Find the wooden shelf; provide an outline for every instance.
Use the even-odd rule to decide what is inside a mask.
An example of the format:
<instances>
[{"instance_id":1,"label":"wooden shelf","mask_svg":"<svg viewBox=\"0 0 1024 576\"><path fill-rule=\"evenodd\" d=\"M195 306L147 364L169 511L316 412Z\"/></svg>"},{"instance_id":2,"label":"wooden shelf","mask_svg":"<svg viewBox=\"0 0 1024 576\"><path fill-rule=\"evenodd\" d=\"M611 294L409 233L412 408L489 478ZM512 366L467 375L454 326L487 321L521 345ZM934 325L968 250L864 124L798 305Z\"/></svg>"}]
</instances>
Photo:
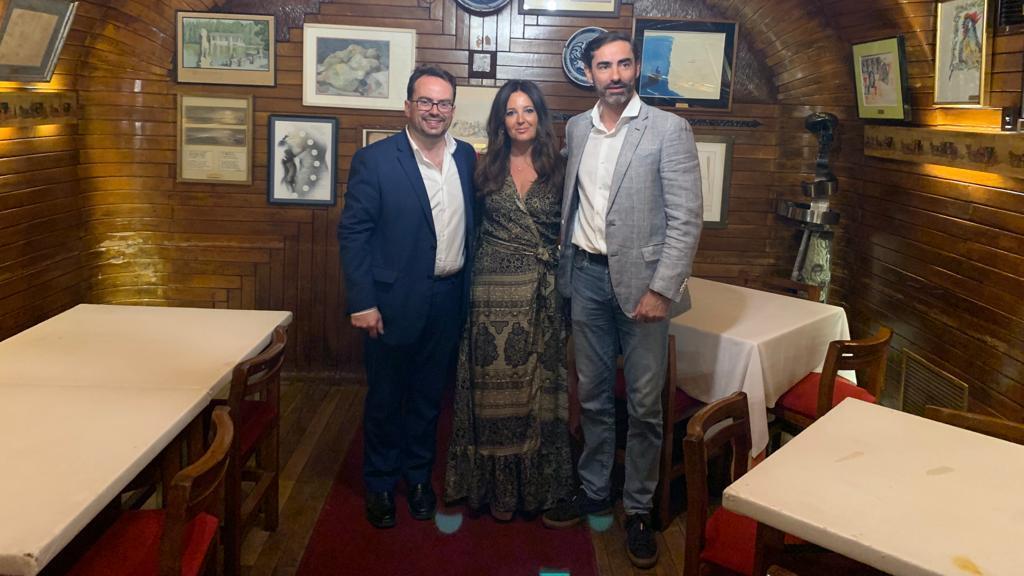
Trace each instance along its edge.
<instances>
[{"instance_id":1,"label":"wooden shelf","mask_svg":"<svg viewBox=\"0 0 1024 576\"><path fill-rule=\"evenodd\" d=\"M910 162L932 164L999 174L1013 177L1024 178L1024 134L1017 132L1006 132L975 129L966 130L961 127L915 127L880 125L864 125L864 155Z\"/></svg>"}]
</instances>

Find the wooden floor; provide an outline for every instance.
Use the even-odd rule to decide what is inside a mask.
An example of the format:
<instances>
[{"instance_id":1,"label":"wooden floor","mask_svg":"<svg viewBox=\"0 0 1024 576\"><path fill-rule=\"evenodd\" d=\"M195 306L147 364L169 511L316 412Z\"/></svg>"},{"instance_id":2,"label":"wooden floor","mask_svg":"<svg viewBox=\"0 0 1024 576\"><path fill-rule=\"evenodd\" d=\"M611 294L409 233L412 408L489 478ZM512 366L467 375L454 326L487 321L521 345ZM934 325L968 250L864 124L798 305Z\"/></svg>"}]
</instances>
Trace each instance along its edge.
<instances>
[{"instance_id":1,"label":"wooden floor","mask_svg":"<svg viewBox=\"0 0 1024 576\"><path fill-rule=\"evenodd\" d=\"M361 420L365 387L358 383L341 383L319 379L305 379L292 376L282 386L281 475L281 507L280 526L277 532L269 534L256 529L251 530L242 547L243 576L289 576L295 573L324 501ZM592 532L592 540L600 576L624 576L638 574L677 575L682 573L682 556L684 537L681 516L677 517L670 527L659 535L660 561L654 570L642 571L633 569L625 553L625 536L620 509L615 525L605 532Z\"/></svg>"}]
</instances>

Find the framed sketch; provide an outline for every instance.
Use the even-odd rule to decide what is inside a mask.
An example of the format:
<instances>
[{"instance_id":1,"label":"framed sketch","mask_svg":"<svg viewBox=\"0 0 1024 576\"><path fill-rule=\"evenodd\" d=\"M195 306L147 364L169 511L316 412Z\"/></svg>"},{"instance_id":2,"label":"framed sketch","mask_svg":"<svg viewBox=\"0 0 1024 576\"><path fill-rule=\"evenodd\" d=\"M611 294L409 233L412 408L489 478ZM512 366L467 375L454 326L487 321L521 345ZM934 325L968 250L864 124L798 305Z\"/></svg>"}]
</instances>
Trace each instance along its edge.
<instances>
[{"instance_id":1,"label":"framed sketch","mask_svg":"<svg viewBox=\"0 0 1024 576\"><path fill-rule=\"evenodd\" d=\"M572 16L618 17L620 9L620 0L520 0L519 9L520 14Z\"/></svg>"},{"instance_id":2,"label":"framed sketch","mask_svg":"<svg viewBox=\"0 0 1024 576\"><path fill-rule=\"evenodd\" d=\"M730 136L704 135L697 134L695 136L701 175L703 202L703 219L705 228L727 228L728 198L731 182L731 160L734 137Z\"/></svg>"},{"instance_id":3,"label":"framed sketch","mask_svg":"<svg viewBox=\"0 0 1024 576\"><path fill-rule=\"evenodd\" d=\"M364 128L362 131L362 146L364 147L384 139L402 130L398 129Z\"/></svg>"},{"instance_id":4,"label":"framed sketch","mask_svg":"<svg viewBox=\"0 0 1024 576\"><path fill-rule=\"evenodd\" d=\"M903 35L861 43L852 44L854 81L856 87L858 116L863 119L875 119L908 121L911 116L911 108L909 102L909 87Z\"/></svg>"},{"instance_id":5,"label":"framed sketch","mask_svg":"<svg viewBox=\"0 0 1024 576\"><path fill-rule=\"evenodd\" d=\"M403 110L406 97L406 84L415 64L416 31L411 29L380 28L319 24L305 24L303 30L303 105L371 109Z\"/></svg>"},{"instance_id":6,"label":"framed sketch","mask_svg":"<svg viewBox=\"0 0 1024 576\"><path fill-rule=\"evenodd\" d=\"M333 117L270 115L268 130L268 202L275 203L333 205L336 199L338 119Z\"/></svg>"},{"instance_id":7,"label":"framed sketch","mask_svg":"<svg viewBox=\"0 0 1024 576\"><path fill-rule=\"evenodd\" d=\"M499 90L497 87L458 86L453 120L448 132L454 137L468 142L479 152L485 151L488 143L487 130L487 122L491 106Z\"/></svg>"},{"instance_id":8,"label":"framed sketch","mask_svg":"<svg viewBox=\"0 0 1024 576\"><path fill-rule=\"evenodd\" d=\"M492 79L496 79L496 52L492 51L482 51L470 50L468 58L468 78Z\"/></svg>"},{"instance_id":9,"label":"framed sketch","mask_svg":"<svg viewBox=\"0 0 1024 576\"><path fill-rule=\"evenodd\" d=\"M980 107L986 103L986 74L988 55L988 17L986 0L944 0L937 3L934 102L936 106Z\"/></svg>"},{"instance_id":10,"label":"framed sketch","mask_svg":"<svg viewBox=\"0 0 1024 576\"><path fill-rule=\"evenodd\" d=\"M178 94L177 148L177 181L184 182L243 184L252 184L252 142L253 136L252 119L252 96L209 96Z\"/></svg>"},{"instance_id":11,"label":"framed sketch","mask_svg":"<svg viewBox=\"0 0 1024 576\"><path fill-rule=\"evenodd\" d=\"M273 15L234 14L178 11L176 15L177 28L176 51L176 75L178 83L200 83L268 86L275 86L275 20Z\"/></svg>"},{"instance_id":12,"label":"framed sketch","mask_svg":"<svg viewBox=\"0 0 1024 576\"><path fill-rule=\"evenodd\" d=\"M634 38L640 62L638 92L641 98L651 105L684 108L706 108L722 111L731 109L738 26L737 22L684 20L655 18L636 18L634 25Z\"/></svg>"},{"instance_id":13,"label":"framed sketch","mask_svg":"<svg viewBox=\"0 0 1024 576\"><path fill-rule=\"evenodd\" d=\"M65 0L9 0L0 23L0 81L45 82L50 81L77 7L78 3Z\"/></svg>"}]
</instances>

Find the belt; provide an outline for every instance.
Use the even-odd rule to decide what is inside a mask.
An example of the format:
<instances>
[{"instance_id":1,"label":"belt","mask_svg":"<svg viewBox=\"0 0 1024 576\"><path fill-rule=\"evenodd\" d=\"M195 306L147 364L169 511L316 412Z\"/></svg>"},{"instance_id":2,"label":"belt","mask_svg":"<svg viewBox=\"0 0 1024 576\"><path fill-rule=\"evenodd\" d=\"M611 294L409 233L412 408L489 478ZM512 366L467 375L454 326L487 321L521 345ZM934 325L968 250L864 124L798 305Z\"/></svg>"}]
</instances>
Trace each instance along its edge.
<instances>
[{"instance_id":1,"label":"belt","mask_svg":"<svg viewBox=\"0 0 1024 576\"><path fill-rule=\"evenodd\" d=\"M595 264L599 264L606 267L608 266L608 256L603 254L594 254L581 249L577 247L577 253L581 254L581 257L591 263Z\"/></svg>"}]
</instances>

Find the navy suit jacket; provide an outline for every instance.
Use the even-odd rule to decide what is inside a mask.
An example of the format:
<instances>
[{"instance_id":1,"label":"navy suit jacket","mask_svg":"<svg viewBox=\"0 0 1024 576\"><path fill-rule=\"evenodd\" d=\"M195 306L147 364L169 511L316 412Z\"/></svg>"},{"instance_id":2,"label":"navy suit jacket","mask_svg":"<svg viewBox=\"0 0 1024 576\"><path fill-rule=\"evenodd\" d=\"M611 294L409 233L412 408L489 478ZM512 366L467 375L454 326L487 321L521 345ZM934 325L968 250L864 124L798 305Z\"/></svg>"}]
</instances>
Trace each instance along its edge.
<instances>
[{"instance_id":1,"label":"navy suit jacket","mask_svg":"<svg viewBox=\"0 0 1024 576\"><path fill-rule=\"evenodd\" d=\"M352 313L376 307L382 315L384 331L382 338L385 343L395 345L412 343L423 329L428 310L434 270L437 240L428 197L407 133L403 131L357 151L351 164L338 235L347 295L347 312ZM462 319L468 309L469 284L472 258L475 150L468 144L458 140L454 158L462 186L466 216L466 253L462 277L463 287Z\"/></svg>"}]
</instances>

